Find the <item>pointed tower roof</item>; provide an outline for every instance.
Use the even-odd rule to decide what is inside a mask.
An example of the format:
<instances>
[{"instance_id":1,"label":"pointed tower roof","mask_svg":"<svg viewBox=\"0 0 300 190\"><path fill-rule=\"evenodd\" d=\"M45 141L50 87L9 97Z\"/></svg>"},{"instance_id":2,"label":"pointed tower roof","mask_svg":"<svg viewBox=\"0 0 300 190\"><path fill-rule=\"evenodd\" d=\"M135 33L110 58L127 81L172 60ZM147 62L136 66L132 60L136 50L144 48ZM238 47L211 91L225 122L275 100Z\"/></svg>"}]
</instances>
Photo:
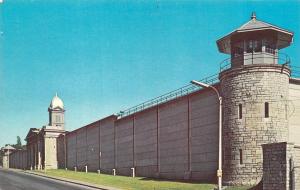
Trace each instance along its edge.
<instances>
[{"instance_id":1,"label":"pointed tower roof","mask_svg":"<svg viewBox=\"0 0 300 190\"><path fill-rule=\"evenodd\" d=\"M289 46L293 39L293 32L286 30L274 25L256 19L256 15L253 11L250 21L249 21L230 33L218 40L217 39L217 44L220 52L226 53L230 54L231 50L231 38L236 35L241 33L252 32L261 31L265 30L273 31L276 33L278 41L277 46L278 50L286 47Z\"/></svg>"}]
</instances>

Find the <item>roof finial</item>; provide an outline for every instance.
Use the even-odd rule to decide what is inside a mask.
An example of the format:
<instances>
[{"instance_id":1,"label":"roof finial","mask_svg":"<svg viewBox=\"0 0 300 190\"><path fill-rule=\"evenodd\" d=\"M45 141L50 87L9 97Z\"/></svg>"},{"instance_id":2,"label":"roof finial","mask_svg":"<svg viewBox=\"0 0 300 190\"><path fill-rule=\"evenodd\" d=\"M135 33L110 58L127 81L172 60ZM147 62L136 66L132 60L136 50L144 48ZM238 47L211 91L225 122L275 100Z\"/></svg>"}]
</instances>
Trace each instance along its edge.
<instances>
[{"instance_id":1,"label":"roof finial","mask_svg":"<svg viewBox=\"0 0 300 190\"><path fill-rule=\"evenodd\" d=\"M56 92L55 96L58 97L57 92Z\"/></svg>"},{"instance_id":2,"label":"roof finial","mask_svg":"<svg viewBox=\"0 0 300 190\"><path fill-rule=\"evenodd\" d=\"M254 12L252 12L251 16L251 20L256 20L256 13Z\"/></svg>"}]
</instances>

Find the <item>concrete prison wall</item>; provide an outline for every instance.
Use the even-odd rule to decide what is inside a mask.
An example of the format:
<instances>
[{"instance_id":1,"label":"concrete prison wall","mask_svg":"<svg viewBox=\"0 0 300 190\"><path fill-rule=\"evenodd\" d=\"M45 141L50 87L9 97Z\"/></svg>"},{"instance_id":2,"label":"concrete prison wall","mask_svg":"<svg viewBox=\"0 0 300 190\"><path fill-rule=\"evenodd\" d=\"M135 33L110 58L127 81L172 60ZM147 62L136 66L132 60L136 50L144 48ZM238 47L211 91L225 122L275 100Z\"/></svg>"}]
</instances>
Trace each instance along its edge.
<instances>
[{"instance_id":1,"label":"concrete prison wall","mask_svg":"<svg viewBox=\"0 0 300 190\"><path fill-rule=\"evenodd\" d=\"M66 155L60 155L65 153L62 145L59 146L58 157L60 167L64 167L64 156L66 159L66 164L67 168L72 169L76 166L78 170L84 171L86 165L89 171L95 171L99 170L103 173L107 173L111 174L114 168L117 175L124 175L128 176L132 175L132 168L135 168L136 175L147 177L157 177L173 179L192 179L214 181L217 168L218 148L218 101L216 96L212 90L208 89L204 89L196 92L133 114L119 119L113 115L73 131L66 134L66 138L65 145ZM59 139L58 142L64 143L64 139Z\"/></svg>"},{"instance_id":2,"label":"concrete prison wall","mask_svg":"<svg viewBox=\"0 0 300 190\"><path fill-rule=\"evenodd\" d=\"M9 157L9 168L26 169L28 168L27 157L27 151L25 150L16 150L10 154Z\"/></svg>"}]
</instances>

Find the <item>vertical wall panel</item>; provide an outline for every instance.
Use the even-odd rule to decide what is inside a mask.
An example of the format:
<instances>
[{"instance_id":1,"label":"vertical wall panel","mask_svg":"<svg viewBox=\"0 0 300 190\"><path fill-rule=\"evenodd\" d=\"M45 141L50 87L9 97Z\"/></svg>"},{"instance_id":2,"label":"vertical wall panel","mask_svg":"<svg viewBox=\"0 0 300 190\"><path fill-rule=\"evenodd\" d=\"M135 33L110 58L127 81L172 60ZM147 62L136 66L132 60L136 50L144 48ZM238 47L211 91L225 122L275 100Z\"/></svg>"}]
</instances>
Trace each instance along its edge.
<instances>
[{"instance_id":1,"label":"vertical wall panel","mask_svg":"<svg viewBox=\"0 0 300 190\"><path fill-rule=\"evenodd\" d=\"M219 107L218 100L216 96L212 90L206 90L202 92L190 97L191 121L191 160L192 178L194 179L207 180L211 181L215 179L217 167L218 155L218 124L219 120L218 116Z\"/></svg>"},{"instance_id":2,"label":"vertical wall panel","mask_svg":"<svg viewBox=\"0 0 300 190\"><path fill-rule=\"evenodd\" d=\"M77 158L76 147L76 132L72 132L72 133L67 134L67 166L69 170L70 168L72 171L77 164L76 161L77 160L76 156Z\"/></svg>"},{"instance_id":3,"label":"vertical wall panel","mask_svg":"<svg viewBox=\"0 0 300 190\"><path fill-rule=\"evenodd\" d=\"M57 156L58 164L58 168L65 168L65 137L63 134L61 135L57 138Z\"/></svg>"},{"instance_id":4,"label":"vertical wall panel","mask_svg":"<svg viewBox=\"0 0 300 190\"><path fill-rule=\"evenodd\" d=\"M100 152L101 150L100 164L101 172L111 174L112 170L115 166L115 144L114 137L115 139L114 128L114 123L116 119L116 117L111 116L100 121Z\"/></svg>"},{"instance_id":5,"label":"vertical wall panel","mask_svg":"<svg viewBox=\"0 0 300 190\"><path fill-rule=\"evenodd\" d=\"M157 111L156 107L149 110L139 113L135 115L135 121L134 125L135 129L134 139L135 149L135 159L136 175L138 176L153 177L157 177L158 170L157 151Z\"/></svg>"},{"instance_id":6,"label":"vertical wall panel","mask_svg":"<svg viewBox=\"0 0 300 190\"><path fill-rule=\"evenodd\" d=\"M87 163L87 146L86 141L87 143L87 136L86 129L85 127L77 130L77 147L76 145L77 151L77 164L78 170L84 171Z\"/></svg>"},{"instance_id":7,"label":"vertical wall panel","mask_svg":"<svg viewBox=\"0 0 300 190\"><path fill-rule=\"evenodd\" d=\"M99 168L99 122L98 122L91 124L87 129L87 161L88 171L97 171Z\"/></svg>"},{"instance_id":8,"label":"vertical wall panel","mask_svg":"<svg viewBox=\"0 0 300 190\"><path fill-rule=\"evenodd\" d=\"M160 176L167 178L178 179L183 179L188 177L188 128L188 98L182 98L177 101L173 101L167 104L163 105L159 107L159 120L160 126L159 126L160 158Z\"/></svg>"},{"instance_id":9,"label":"vertical wall panel","mask_svg":"<svg viewBox=\"0 0 300 190\"><path fill-rule=\"evenodd\" d=\"M120 175L131 175L131 169L133 166L133 116L132 116L121 119L117 121L115 125L116 129L116 163L117 173Z\"/></svg>"}]
</instances>

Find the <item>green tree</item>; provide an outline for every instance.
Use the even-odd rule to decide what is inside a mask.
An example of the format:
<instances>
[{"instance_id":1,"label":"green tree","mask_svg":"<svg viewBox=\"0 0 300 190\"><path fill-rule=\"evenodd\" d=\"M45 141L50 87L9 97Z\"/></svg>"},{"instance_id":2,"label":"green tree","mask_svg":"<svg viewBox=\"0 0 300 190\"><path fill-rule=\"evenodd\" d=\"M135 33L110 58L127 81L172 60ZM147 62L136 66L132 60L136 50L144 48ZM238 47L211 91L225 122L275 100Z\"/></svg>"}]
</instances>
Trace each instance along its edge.
<instances>
[{"instance_id":1,"label":"green tree","mask_svg":"<svg viewBox=\"0 0 300 190\"><path fill-rule=\"evenodd\" d=\"M22 148L22 144L20 136L17 136L17 142L16 146L20 148Z\"/></svg>"},{"instance_id":2,"label":"green tree","mask_svg":"<svg viewBox=\"0 0 300 190\"><path fill-rule=\"evenodd\" d=\"M10 145L16 149L24 149L23 145L22 147L22 142L20 136L17 136L17 143L13 145Z\"/></svg>"}]
</instances>

